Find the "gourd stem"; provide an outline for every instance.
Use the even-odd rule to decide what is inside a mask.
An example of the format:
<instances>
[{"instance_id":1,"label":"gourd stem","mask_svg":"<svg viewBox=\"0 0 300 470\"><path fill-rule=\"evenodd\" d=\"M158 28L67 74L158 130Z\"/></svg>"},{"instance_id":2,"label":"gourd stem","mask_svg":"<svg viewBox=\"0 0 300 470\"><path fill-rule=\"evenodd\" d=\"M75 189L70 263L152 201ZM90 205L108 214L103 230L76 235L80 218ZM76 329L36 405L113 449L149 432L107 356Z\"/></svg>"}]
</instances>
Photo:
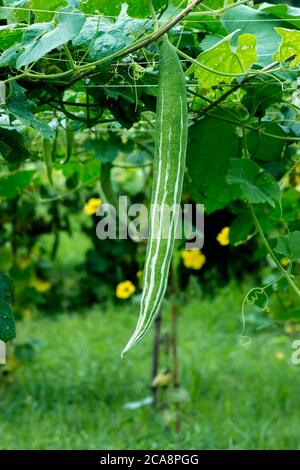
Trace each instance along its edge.
<instances>
[{"instance_id":1,"label":"gourd stem","mask_svg":"<svg viewBox=\"0 0 300 470\"><path fill-rule=\"evenodd\" d=\"M66 55L68 59L69 64L72 71L74 71L78 68L77 67L74 62L72 55L69 48L67 44L64 45L64 50Z\"/></svg>"},{"instance_id":2,"label":"gourd stem","mask_svg":"<svg viewBox=\"0 0 300 470\"><path fill-rule=\"evenodd\" d=\"M96 68L99 65L114 59L122 58L138 50L147 46L161 37L189 14L191 10L198 6L203 0L192 0L187 6L187 7L180 11L178 15L168 21L162 26L155 31L146 36L145 37L134 42L128 46L101 59L86 65L77 66L77 72L68 82L70 86L85 77L89 76ZM67 77L72 74L73 70L69 70L56 74L38 74L40 73L33 74L23 73L3 81L2 83L7 83L8 81L15 80L22 78L41 79L39 80L53 79Z\"/></svg>"},{"instance_id":3,"label":"gourd stem","mask_svg":"<svg viewBox=\"0 0 300 470\"><path fill-rule=\"evenodd\" d=\"M158 29L158 21L157 16L155 10L153 6L153 4L152 0L148 0L148 7L152 17L154 28L155 31L159 30Z\"/></svg>"}]
</instances>

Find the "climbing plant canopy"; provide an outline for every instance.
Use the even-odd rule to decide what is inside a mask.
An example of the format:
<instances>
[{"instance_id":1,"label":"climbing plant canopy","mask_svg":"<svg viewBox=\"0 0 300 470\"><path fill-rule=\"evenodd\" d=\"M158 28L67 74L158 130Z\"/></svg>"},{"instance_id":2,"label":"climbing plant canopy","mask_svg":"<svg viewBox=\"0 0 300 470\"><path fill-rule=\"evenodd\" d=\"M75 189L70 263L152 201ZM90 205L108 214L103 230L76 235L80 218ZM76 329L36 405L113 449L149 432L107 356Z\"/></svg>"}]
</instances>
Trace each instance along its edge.
<instances>
[{"instance_id":1,"label":"climbing plant canopy","mask_svg":"<svg viewBox=\"0 0 300 470\"><path fill-rule=\"evenodd\" d=\"M276 283L281 282L298 301L300 296L297 267L300 257L299 185L300 143L300 9L283 4L275 5L266 2L256 5L248 0L137 1L101 0L2 0L0 8L0 200L4 203L19 196L33 200L51 203L98 182L106 184L117 157L122 153L125 164L151 168L154 140L154 126L158 83L159 41L166 33L176 50L185 73L188 98L188 144L185 183L191 192L194 201L205 204L206 214L227 208L235 215L231 230L231 243L238 246L258 234L277 273ZM0 339L11 340L15 335L6 280L0 283L0 297L2 316L0 320ZM268 298L264 286L247 295L247 301L255 301L260 296ZM45 186L40 171L46 168L48 182ZM56 152L57 142L63 142L64 152ZM280 260L283 256L289 260L284 266ZM56 178L60 173L64 180Z\"/></svg>"}]
</instances>

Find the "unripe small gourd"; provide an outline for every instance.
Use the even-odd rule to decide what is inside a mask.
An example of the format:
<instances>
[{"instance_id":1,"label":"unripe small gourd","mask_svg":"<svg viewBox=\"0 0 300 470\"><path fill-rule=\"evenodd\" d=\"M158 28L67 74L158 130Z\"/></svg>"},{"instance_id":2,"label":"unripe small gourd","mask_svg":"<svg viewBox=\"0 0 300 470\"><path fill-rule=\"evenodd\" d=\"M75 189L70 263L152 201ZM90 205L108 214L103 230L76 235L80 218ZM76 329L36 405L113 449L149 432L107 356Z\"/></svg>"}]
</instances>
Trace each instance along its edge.
<instances>
[{"instance_id":1,"label":"unripe small gourd","mask_svg":"<svg viewBox=\"0 0 300 470\"><path fill-rule=\"evenodd\" d=\"M167 238L165 235L164 218L156 219L158 207L164 205L171 208L176 204L180 204L181 199L186 157L188 115L187 110L187 99L185 75L175 49L165 35L159 46L159 83L156 116L156 132L153 181L149 229L149 233L143 279L144 283L140 308L140 313L136 328L132 336L123 351L122 356L142 340L150 328L159 311L167 288L169 271L174 248L177 220L175 212L170 218L171 222L168 228ZM159 223L153 222L159 219Z\"/></svg>"}]
</instances>

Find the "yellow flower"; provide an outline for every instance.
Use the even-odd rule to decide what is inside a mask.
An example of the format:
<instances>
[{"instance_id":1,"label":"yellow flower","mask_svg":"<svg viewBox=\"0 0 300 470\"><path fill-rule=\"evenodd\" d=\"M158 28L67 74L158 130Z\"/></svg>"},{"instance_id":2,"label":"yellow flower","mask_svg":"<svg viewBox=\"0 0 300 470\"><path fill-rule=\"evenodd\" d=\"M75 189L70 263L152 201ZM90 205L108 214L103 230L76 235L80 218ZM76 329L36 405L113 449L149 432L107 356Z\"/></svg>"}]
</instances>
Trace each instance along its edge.
<instances>
[{"instance_id":1,"label":"yellow flower","mask_svg":"<svg viewBox=\"0 0 300 470\"><path fill-rule=\"evenodd\" d=\"M286 334L290 334L299 333L300 331L300 324L298 323L294 324L287 322L284 327L284 331Z\"/></svg>"},{"instance_id":2,"label":"yellow flower","mask_svg":"<svg viewBox=\"0 0 300 470\"><path fill-rule=\"evenodd\" d=\"M290 262L289 258L285 257L283 257L280 261L282 266L286 267L288 266Z\"/></svg>"},{"instance_id":3,"label":"yellow flower","mask_svg":"<svg viewBox=\"0 0 300 470\"><path fill-rule=\"evenodd\" d=\"M127 299L133 295L136 289L132 282L128 280L127 280L118 284L116 288L116 297L120 299Z\"/></svg>"},{"instance_id":4,"label":"yellow flower","mask_svg":"<svg viewBox=\"0 0 300 470\"><path fill-rule=\"evenodd\" d=\"M186 250L182 251L181 255L183 259L183 263L186 268L195 269L193 270L198 270L202 268L206 261L206 257L205 256L200 250L196 249L197 250Z\"/></svg>"},{"instance_id":5,"label":"yellow flower","mask_svg":"<svg viewBox=\"0 0 300 470\"><path fill-rule=\"evenodd\" d=\"M33 278L30 283L30 286L35 288L37 292L42 293L44 293L50 290L51 288L51 284L49 281L45 281L38 278Z\"/></svg>"},{"instance_id":6,"label":"yellow flower","mask_svg":"<svg viewBox=\"0 0 300 470\"><path fill-rule=\"evenodd\" d=\"M275 358L279 361L280 361L284 360L285 356L283 352L281 351L277 351L275 355Z\"/></svg>"},{"instance_id":7,"label":"yellow flower","mask_svg":"<svg viewBox=\"0 0 300 470\"><path fill-rule=\"evenodd\" d=\"M153 380L151 386L155 388L160 387L166 388L171 383L172 379L172 374L171 374L169 369L166 368L157 374L157 375Z\"/></svg>"},{"instance_id":8,"label":"yellow flower","mask_svg":"<svg viewBox=\"0 0 300 470\"><path fill-rule=\"evenodd\" d=\"M32 315L32 313L30 309L28 308L24 308L26 309L23 309L21 313L23 318L26 319L30 318Z\"/></svg>"},{"instance_id":9,"label":"yellow flower","mask_svg":"<svg viewBox=\"0 0 300 470\"><path fill-rule=\"evenodd\" d=\"M102 200L99 198L90 198L84 207L84 212L88 215L92 215L96 213L102 203Z\"/></svg>"},{"instance_id":10,"label":"yellow flower","mask_svg":"<svg viewBox=\"0 0 300 470\"><path fill-rule=\"evenodd\" d=\"M17 261L17 263L18 267L22 270L24 270L28 267L30 263L30 259L28 258L23 258L25 259L21 259Z\"/></svg>"},{"instance_id":11,"label":"yellow flower","mask_svg":"<svg viewBox=\"0 0 300 470\"><path fill-rule=\"evenodd\" d=\"M225 246L229 245L230 241L229 238L230 228L228 227L224 227L217 236L216 239L219 243L221 246Z\"/></svg>"}]
</instances>

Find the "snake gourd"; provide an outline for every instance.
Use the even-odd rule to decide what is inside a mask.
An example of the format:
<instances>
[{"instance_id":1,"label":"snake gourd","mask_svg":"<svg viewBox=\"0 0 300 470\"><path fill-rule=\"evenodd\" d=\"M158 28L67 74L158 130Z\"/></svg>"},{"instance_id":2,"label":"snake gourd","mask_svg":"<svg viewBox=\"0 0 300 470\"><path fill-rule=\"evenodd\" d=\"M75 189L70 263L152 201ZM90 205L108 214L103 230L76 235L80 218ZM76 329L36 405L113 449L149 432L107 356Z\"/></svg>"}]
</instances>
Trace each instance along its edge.
<instances>
[{"instance_id":1,"label":"snake gourd","mask_svg":"<svg viewBox=\"0 0 300 470\"><path fill-rule=\"evenodd\" d=\"M121 357L141 341L150 328L160 309L167 288L171 259L173 254L177 221L176 211L171 212L167 226L163 210L159 215L160 207L166 206L171 208L180 203L181 199L186 157L188 112L187 107L186 82L183 70L174 47L165 34L159 46L159 82L156 115L156 128L154 162L153 180L148 240L143 279L143 289L140 307L140 315L134 332L123 351Z\"/></svg>"}]
</instances>

